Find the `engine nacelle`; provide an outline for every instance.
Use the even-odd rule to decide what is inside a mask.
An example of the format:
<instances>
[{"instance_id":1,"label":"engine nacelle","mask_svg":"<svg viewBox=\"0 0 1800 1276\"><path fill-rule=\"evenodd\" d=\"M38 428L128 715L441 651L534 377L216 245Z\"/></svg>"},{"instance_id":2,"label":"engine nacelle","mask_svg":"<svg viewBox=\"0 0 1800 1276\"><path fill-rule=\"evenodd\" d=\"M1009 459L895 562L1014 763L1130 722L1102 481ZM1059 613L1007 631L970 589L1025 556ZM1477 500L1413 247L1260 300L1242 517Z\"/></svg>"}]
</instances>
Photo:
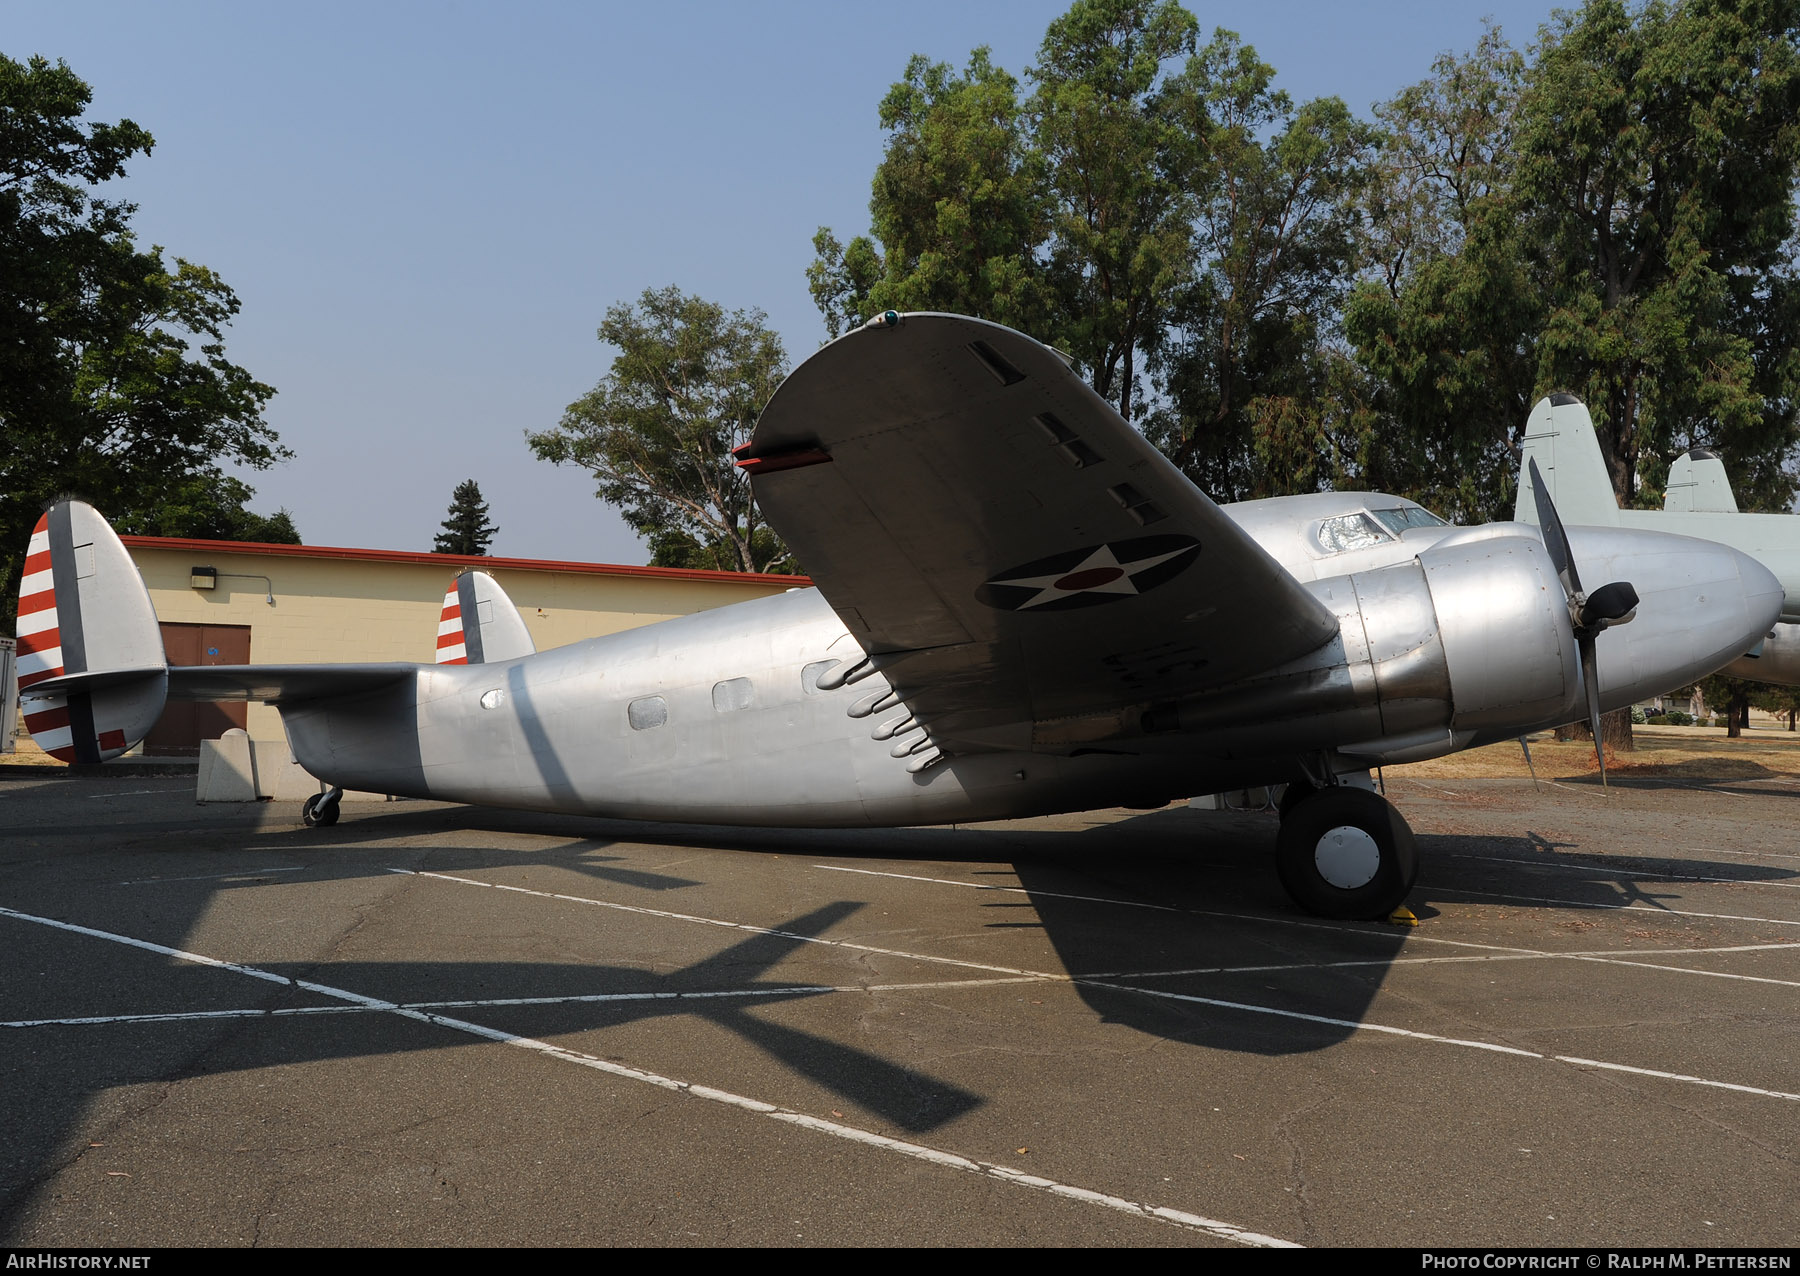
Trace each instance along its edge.
<instances>
[{"instance_id":1,"label":"engine nacelle","mask_svg":"<svg viewBox=\"0 0 1800 1276\"><path fill-rule=\"evenodd\" d=\"M1729 676L1788 686L1800 685L1800 624L1776 624L1752 652L1734 660L1719 671Z\"/></svg>"},{"instance_id":2,"label":"engine nacelle","mask_svg":"<svg viewBox=\"0 0 1800 1276\"><path fill-rule=\"evenodd\" d=\"M1451 728L1459 732L1498 728L1515 731L1581 716L1580 660L1564 591L1543 542L1520 524L1495 524L1447 537L1418 557L1434 608L1450 686Z\"/></svg>"},{"instance_id":3,"label":"engine nacelle","mask_svg":"<svg viewBox=\"0 0 1800 1276\"><path fill-rule=\"evenodd\" d=\"M1310 583L1309 589L1339 620L1338 636L1303 658L1236 685L1142 708L1136 747L1237 759L1334 751L1359 766L1415 761L1585 718L1586 697L1566 593L1537 530L1516 523L1453 530L1407 562ZM1599 632L1596 641L1600 707L1608 711L1691 682L1748 649L1773 625L1784 598L1779 582L1755 560L1728 547L1677 536L1619 528L1572 528L1567 534L1586 585L1631 582L1641 599L1634 620ZM1093 731L1070 744L1098 741L1108 723L1095 722ZM1766 642L1764 660L1778 661L1783 646Z\"/></svg>"}]
</instances>

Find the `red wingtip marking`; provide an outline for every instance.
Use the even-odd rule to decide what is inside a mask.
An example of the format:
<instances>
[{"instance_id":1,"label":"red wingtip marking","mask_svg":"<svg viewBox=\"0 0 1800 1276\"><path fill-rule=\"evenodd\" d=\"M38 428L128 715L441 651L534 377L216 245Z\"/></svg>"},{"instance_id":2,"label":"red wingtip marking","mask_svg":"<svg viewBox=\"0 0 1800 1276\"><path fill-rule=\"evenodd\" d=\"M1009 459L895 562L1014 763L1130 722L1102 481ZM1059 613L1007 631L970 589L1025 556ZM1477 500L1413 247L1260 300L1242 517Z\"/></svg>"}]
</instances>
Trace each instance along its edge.
<instances>
[{"instance_id":1,"label":"red wingtip marking","mask_svg":"<svg viewBox=\"0 0 1800 1276\"><path fill-rule=\"evenodd\" d=\"M122 730L114 729L99 734L97 743L102 750L123 749L127 748L127 740Z\"/></svg>"},{"instance_id":2,"label":"red wingtip marking","mask_svg":"<svg viewBox=\"0 0 1800 1276\"><path fill-rule=\"evenodd\" d=\"M40 517L33 529L33 534L46 531L48 526L48 511L45 511Z\"/></svg>"}]
</instances>

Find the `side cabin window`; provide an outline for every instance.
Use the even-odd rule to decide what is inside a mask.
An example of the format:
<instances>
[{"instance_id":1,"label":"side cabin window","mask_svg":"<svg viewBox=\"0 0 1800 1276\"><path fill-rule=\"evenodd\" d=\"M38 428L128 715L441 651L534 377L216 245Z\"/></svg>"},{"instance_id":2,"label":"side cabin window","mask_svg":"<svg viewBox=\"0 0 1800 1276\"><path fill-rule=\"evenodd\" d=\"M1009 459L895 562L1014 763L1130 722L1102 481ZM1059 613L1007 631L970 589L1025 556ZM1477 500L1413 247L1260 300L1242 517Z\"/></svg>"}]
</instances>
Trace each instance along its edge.
<instances>
[{"instance_id":1,"label":"side cabin window","mask_svg":"<svg viewBox=\"0 0 1800 1276\"><path fill-rule=\"evenodd\" d=\"M1446 526L1446 521L1420 506L1369 511L1375 518L1396 534L1401 534L1412 528Z\"/></svg>"},{"instance_id":2,"label":"side cabin window","mask_svg":"<svg viewBox=\"0 0 1800 1276\"><path fill-rule=\"evenodd\" d=\"M628 706L628 721L632 729L641 731L662 726L667 722L668 713L665 699L660 696L649 696L632 701Z\"/></svg>"},{"instance_id":3,"label":"side cabin window","mask_svg":"<svg viewBox=\"0 0 1800 1276\"><path fill-rule=\"evenodd\" d=\"M1320 547L1326 554L1335 554L1377 545L1391 539L1381 526L1366 514L1360 512L1322 520L1314 535Z\"/></svg>"},{"instance_id":4,"label":"side cabin window","mask_svg":"<svg viewBox=\"0 0 1800 1276\"><path fill-rule=\"evenodd\" d=\"M753 685L749 678L737 678L716 683L712 690L713 707L720 713L749 709L753 703Z\"/></svg>"},{"instance_id":5,"label":"side cabin window","mask_svg":"<svg viewBox=\"0 0 1800 1276\"><path fill-rule=\"evenodd\" d=\"M839 664L838 660L827 660L807 664L801 672L802 689L805 694L819 694L818 680L827 672Z\"/></svg>"}]
</instances>

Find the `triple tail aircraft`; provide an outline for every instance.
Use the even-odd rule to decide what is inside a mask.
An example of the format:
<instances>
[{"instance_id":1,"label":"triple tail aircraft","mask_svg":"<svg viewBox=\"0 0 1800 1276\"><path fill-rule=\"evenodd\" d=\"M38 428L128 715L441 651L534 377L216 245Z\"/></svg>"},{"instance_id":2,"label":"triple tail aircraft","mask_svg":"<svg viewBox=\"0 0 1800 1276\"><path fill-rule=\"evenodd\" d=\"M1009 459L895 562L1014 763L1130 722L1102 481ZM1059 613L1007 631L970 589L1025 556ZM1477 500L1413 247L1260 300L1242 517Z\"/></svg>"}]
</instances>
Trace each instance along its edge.
<instances>
[{"instance_id":1,"label":"triple tail aircraft","mask_svg":"<svg viewBox=\"0 0 1800 1276\"><path fill-rule=\"evenodd\" d=\"M1595 715L1690 682L1751 649L1783 610L1782 583L1752 557L1724 545L1632 527L1563 528L1546 495L1537 520L1455 528L1409 500L1369 493L1317 494L1220 506L1201 493L1051 349L1007 328L963 316L885 313L813 354L784 381L736 458L768 519L812 575L813 586L537 653L492 579L464 575L447 596L437 663L168 667L142 579L101 515L78 501L55 504L33 534L20 605L21 685L38 742L63 758L91 763L124 752L154 725L167 698L265 701L278 707L295 760L330 787L302 807L307 825L335 823L343 789L605 817L731 825L858 827L968 822L1108 807L1156 807L1178 798L1261 785L1287 785L1275 855L1280 880L1301 908L1338 918L1383 917L1406 898L1419 867L1411 829L1370 780L1373 767L1440 756Z\"/></svg>"}]
</instances>

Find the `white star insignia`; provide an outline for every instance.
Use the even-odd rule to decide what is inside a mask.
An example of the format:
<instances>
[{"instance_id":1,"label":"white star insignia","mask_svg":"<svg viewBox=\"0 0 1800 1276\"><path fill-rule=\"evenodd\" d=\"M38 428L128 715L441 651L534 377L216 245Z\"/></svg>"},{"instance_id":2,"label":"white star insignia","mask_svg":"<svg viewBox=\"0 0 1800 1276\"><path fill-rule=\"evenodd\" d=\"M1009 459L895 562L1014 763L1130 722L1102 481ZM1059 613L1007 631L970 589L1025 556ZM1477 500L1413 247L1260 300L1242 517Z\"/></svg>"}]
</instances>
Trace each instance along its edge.
<instances>
[{"instance_id":1,"label":"white star insignia","mask_svg":"<svg viewBox=\"0 0 1800 1276\"><path fill-rule=\"evenodd\" d=\"M1136 575L1187 552L1192 546L1184 546L1173 551L1124 564L1120 563L1110 545L1100 545L1078 564L1065 570L1033 576L992 580L990 585L1020 588L1035 588L1040 591L1015 609L1024 610L1080 594L1106 594L1135 595L1139 592L1133 582Z\"/></svg>"}]
</instances>

